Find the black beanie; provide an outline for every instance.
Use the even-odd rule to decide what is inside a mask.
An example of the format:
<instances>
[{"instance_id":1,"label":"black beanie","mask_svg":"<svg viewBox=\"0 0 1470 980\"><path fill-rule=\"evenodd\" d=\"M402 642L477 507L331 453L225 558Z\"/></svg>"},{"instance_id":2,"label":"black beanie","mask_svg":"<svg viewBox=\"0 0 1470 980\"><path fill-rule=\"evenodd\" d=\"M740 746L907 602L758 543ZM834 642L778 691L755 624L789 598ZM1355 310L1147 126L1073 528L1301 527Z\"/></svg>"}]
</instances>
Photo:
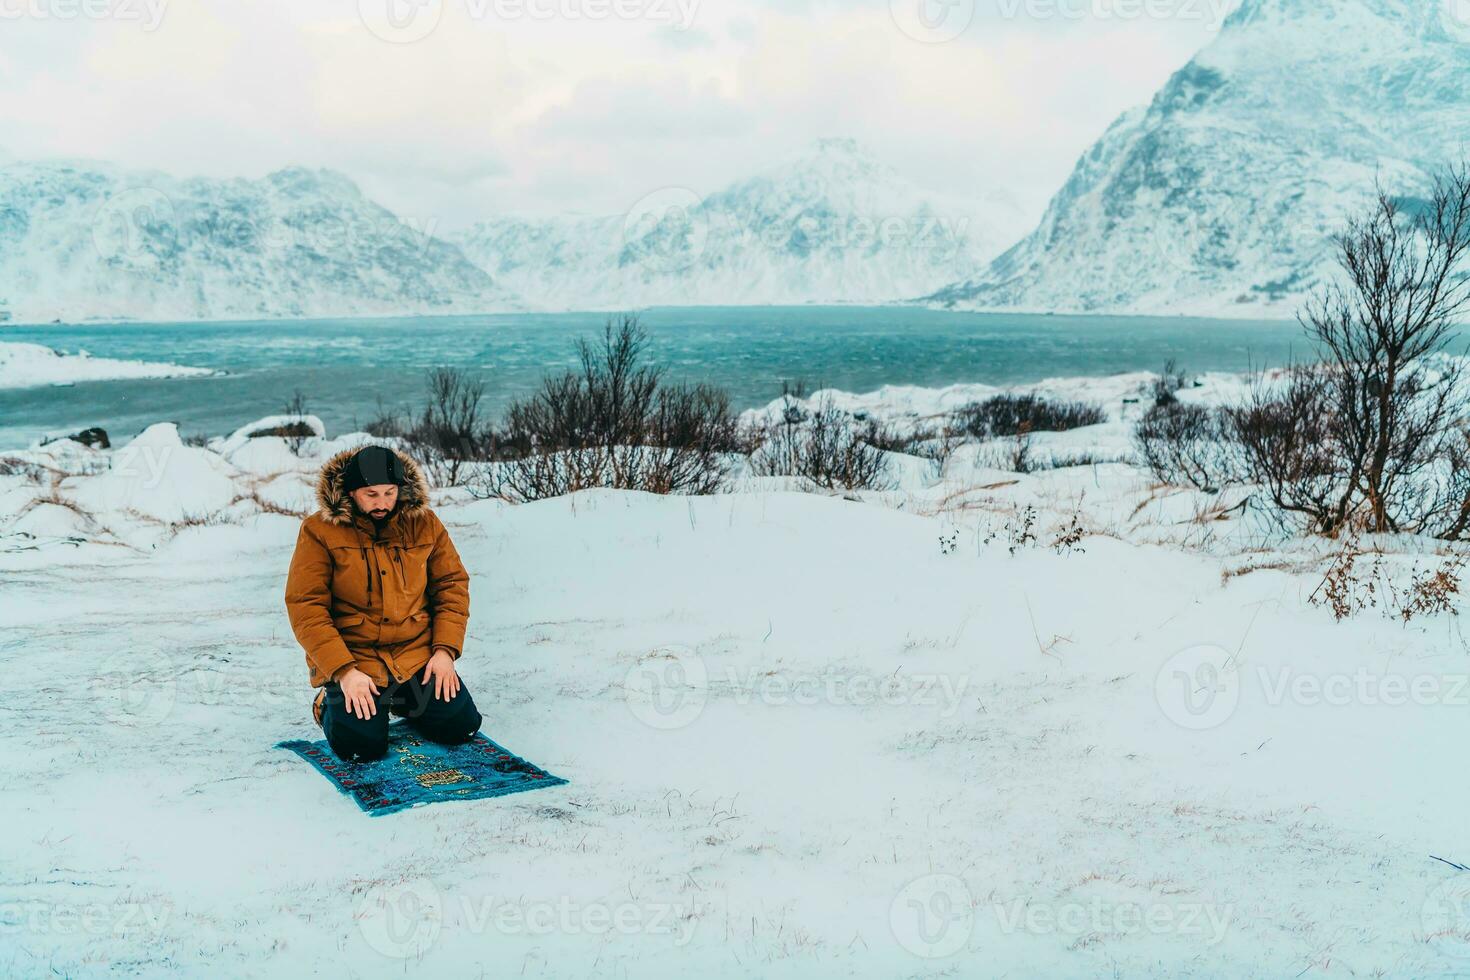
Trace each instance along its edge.
<instances>
[{"instance_id":1,"label":"black beanie","mask_svg":"<svg viewBox=\"0 0 1470 980\"><path fill-rule=\"evenodd\" d=\"M370 446L362 449L349 460L344 472L343 491L350 492L369 486L391 484L402 486L404 481L404 472L402 463L395 453L383 447Z\"/></svg>"}]
</instances>

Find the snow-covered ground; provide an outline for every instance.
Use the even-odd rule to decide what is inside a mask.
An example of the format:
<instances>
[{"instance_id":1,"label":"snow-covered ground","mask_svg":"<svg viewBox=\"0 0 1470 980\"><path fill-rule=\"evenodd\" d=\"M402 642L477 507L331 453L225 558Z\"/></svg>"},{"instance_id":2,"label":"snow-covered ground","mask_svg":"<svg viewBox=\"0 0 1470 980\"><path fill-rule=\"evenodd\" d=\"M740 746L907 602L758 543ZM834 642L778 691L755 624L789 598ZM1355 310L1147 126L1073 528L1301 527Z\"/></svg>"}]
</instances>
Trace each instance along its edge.
<instances>
[{"instance_id":1,"label":"snow-covered ground","mask_svg":"<svg viewBox=\"0 0 1470 980\"><path fill-rule=\"evenodd\" d=\"M0 389L64 385L90 381L207 376L216 373L209 369L162 363L92 357L85 351L66 353L41 345L26 343L0 341Z\"/></svg>"},{"instance_id":2,"label":"snow-covered ground","mask_svg":"<svg viewBox=\"0 0 1470 980\"><path fill-rule=\"evenodd\" d=\"M608 976L1421 976L1470 974L1470 876L1431 856L1470 865L1470 790L1462 776L1470 703L1470 648L1454 615L1399 623L1376 612L1340 623L1307 601L1321 579L1325 545L1274 539L1228 501L1160 487L1127 461L1018 474L990 468L986 447L963 447L945 466L903 458L898 489L844 499L744 478L733 493L691 499L599 490L518 507L444 491L436 502L473 576L470 638L461 667L494 739L571 782L562 788L369 819L276 740L314 736L305 668L281 606L284 573L320 459L368 437L308 438L298 457L281 438L236 436L196 449L163 424L109 453L61 443L0 458L0 659L12 692L0 717L8 790L0 799L0 974L90 974ZM1123 459L1138 378L1091 381L1113 420L1038 441L1037 451ZM919 417L966 394L888 390L853 401ZM1426 542L1390 542L1404 568L1436 560ZM1217 398L1233 383L1221 376L1184 395ZM1075 519L1086 533L1071 547L1052 543ZM1016 543L1031 506L1036 541Z\"/></svg>"}]
</instances>

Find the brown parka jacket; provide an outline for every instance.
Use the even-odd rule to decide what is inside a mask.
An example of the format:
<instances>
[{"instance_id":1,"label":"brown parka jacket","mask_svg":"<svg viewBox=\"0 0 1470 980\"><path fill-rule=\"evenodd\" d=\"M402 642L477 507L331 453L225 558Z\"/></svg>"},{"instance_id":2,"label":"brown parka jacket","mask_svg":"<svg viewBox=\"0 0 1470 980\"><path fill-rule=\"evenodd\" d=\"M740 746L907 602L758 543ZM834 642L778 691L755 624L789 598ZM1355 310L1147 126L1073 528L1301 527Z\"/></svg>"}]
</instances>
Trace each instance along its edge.
<instances>
[{"instance_id":1,"label":"brown parka jacket","mask_svg":"<svg viewBox=\"0 0 1470 980\"><path fill-rule=\"evenodd\" d=\"M442 522L428 507L428 485L418 464L399 452L405 473L396 508L380 532L370 518L358 512L344 486L345 468L357 449L337 453L321 467L316 489L318 510L303 521L287 578L285 601L292 628L305 653L313 687L321 687L353 665L368 674L380 688L423 671L435 647L447 647L457 660L462 651L469 613L468 575Z\"/></svg>"}]
</instances>

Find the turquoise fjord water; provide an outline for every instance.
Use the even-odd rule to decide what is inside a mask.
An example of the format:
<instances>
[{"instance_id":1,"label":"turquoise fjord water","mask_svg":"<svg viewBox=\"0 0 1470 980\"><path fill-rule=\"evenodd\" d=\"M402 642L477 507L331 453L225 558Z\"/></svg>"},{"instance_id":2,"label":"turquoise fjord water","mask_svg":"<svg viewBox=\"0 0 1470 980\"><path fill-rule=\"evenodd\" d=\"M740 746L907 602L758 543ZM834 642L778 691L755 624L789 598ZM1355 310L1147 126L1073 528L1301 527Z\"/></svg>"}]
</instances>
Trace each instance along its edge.
<instances>
[{"instance_id":1,"label":"turquoise fjord water","mask_svg":"<svg viewBox=\"0 0 1470 980\"><path fill-rule=\"evenodd\" d=\"M260 416L280 412L297 389L334 434L374 418L379 406L417 405L423 398L425 372L446 364L475 371L486 381L487 405L493 412L532 390L543 375L575 364L574 341L597 336L607 316L601 313L412 318L159 324L139 323L0 327L0 340L37 343L70 352L84 349L97 357L159 361L217 369L226 375L204 378L98 382L59 387L0 390L0 446L23 446L41 435L99 425L124 440L156 421L177 421L186 434L221 434ZM662 308L641 313L653 358L666 366L669 379L708 382L728 389L738 409L762 405L780 394L782 379L804 379L809 385L863 392L891 383L938 387L956 383L1017 384L1059 376L1086 376L1159 369L1171 357L1191 371L1238 371L1282 363L1305 348L1295 323L1190 319L949 313L906 307Z\"/></svg>"}]
</instances>

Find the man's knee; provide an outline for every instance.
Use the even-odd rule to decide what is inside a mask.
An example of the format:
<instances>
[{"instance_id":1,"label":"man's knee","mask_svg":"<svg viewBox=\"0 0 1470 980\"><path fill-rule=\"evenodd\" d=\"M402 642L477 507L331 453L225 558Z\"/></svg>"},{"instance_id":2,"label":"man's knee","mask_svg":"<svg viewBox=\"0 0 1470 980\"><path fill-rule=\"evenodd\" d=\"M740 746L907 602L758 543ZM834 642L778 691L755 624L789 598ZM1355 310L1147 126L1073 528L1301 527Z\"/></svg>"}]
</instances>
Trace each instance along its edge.
<instances>
[{"instance_id":1,"label":"man's knee","mask_svg":"<svg viewBox=\"0 0 1470 980\"><path fill-rule=\"evenodd\" d=\"M327 732L327 742L336 755L344 761L357 762L371 762L382 758L387 754L388 740L386 728L380 732L355 728L347 726L336 726Z\"/></svg>"},{"instance_id":2,"label":"man's knee","mask_svg":"<svg viewBox=\"0 0 1470 980\"><path fill-rule=\"evenodd\" d=\"M372 761L386 756L388 745L388 730L386 706L380 704L376 716L368 719L360 719L347 710L340 691L329 686L323 720L323 727L329 746L344 761Z\"/></svg>"},{"instance_id":3,"label":"man's knee","mask_svg":"<svg viewBox=\"0 0 1470 980\"><path fill-rule=\"evenodd\" d=\"M409 718L409 722L423 735L433 741L446 744L457 744L470 740L482 725L482 718L467 690L461 687L460 692L449 702L430 699L423 709Z\"/></svg>"}]
</instances>

